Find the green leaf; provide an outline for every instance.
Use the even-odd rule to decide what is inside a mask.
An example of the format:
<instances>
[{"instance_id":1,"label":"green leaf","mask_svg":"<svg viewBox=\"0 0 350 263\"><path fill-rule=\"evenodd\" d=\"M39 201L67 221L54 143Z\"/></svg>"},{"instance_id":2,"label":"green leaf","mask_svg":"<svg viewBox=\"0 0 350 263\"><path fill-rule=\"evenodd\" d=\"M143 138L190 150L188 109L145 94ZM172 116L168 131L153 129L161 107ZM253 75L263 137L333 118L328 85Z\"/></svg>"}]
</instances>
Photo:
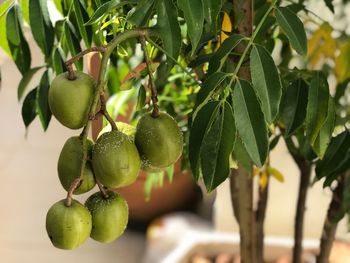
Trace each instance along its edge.
<instances>
[{"instance_id":1,"label":"green leaf","mask_svg":"<svg viewBox=\"0 0 350 263\"><path fill-rule=\"evenodd\" d=\"M18 98L18 100L21 100L22 97L26 88L34 75L35 75L36 72L42 68L42 66L38 67L35 67L27 71L22 78L19 84L17 92Z\"/></svg>"},{"instance_id":2,"label":"green leaf","mask_svg":"<svg viewBox=\"0 0 350 263\"><path fill-rule=\"evenodd\" d=\"M99 21L107 14L120 8L127 4L133 4L139 2L135 0L125 1L120 2L120 0L112 0L103 4L97 8L97 9L91 17L89 21L84 24L86 25L90 25Z\"/></svg>"},{"instance_id":3,"label":"green leaf","mask_svg":"<svg viewBox=\"0 0 350 263\"><path fill-rule=\"evenodd\" d=\"M36 103L37 110L41 123L42 126L45 132L47 129L52 115L48 102L48 94L50 86L51 79L51 75L50 68L43 73L43 74L39 84L37 88L36 100L37 104Z\"/></svg>"},{"instance_id":4,"label":"green leaf","mask_svg":"<svg viewBox=\"0 0 350 263\"><path fill-rule=\"evenodd\" d=\"M22 0L20 1L21 7L21 8L23 16L24 21L26 21L29 25L29 0Z\"/></svg>"},{"instance_id":5,"label":"green leaf","mask_svg":"<svg viewBox=\"0 0 350 263\"><path fill-rule=\"evenodd\" d=\"M22 118L26 128L30 125L30 123L34 120L37 115L36 108L36 99L37 87L29 92L24 100L22 107Z\"/></svg>"},{"instance_id":6,"label":"green leaf","mask_svg":"<svg viewBox=\"0 0 350 263\"><path fill-rule=\"evenodd\" d=\"M136 110L140 110L145 106L146 100L146 89L142 84L139 89L137 100L137 105Z\"/></svg>"},{"instance_id":7,"label":"green leaf","mask_svg":"<svg viewBox=\"0 0 350 263\"><path fill-rule=\"evenodd\" d=\"M287 7L278 7L276 10L276 18L279 25L283 30L286 34L292 46L300 55L305 56L307 53L307 40L305 30L302 22L295 13L294 13Z\"/></svg>"},{"instance_id":8,"label":"green leaf","mask_svg":"<svg viewBox=\"0 0 350 263\"><path fill-rule=\"evenodd\" d=\"M229 76L227 73L221 72L215 72L215 73L211 75L202 83L201 88L197 94L196 101L194 109L195 109L195 112L194 117L196 113L199 109L200 109L202 105L206 104L217 87Z\"/></svg>"},{"instance_id":9,"label":"green leaf","mask_svg":"<svg viewBox=\"0 0 350 263\"><path fill-rule=\"evenodd\" d=\"M334 9L333 0L324 0L324 1L326 5L333 14L334 14Z\"/></svg>"},{"instance_id":10,"label":"green leaf","mask_svg":"<svg viewBox=\"0 0 350 263\"><path fill-rule=\"evenodd\" d=\"M278 114L279 106L282 94L282 87L280 77L275 64L269 52L263 47L259 45L253 45L252 50L250 56L250 65L253 87L260 101L262 106L262 110L265 116L266 121L270 124L272 124Z\"/></svg>"},{"instance_id":11,"label":"green leaf","mask_svg":"<svg viewBox=\"0 0 350 263\"><path fill-rule=\"evenodd\" d=\"M46 57L50 57L53 46L54 40L54 32L51 23L48 11L47 1L43 0L29 0L29 19L32 32L34 38L40 48Z\"/></svg>"},{"instance_id":12,"label":"green leaf","mask_svg":"<svg viewBox=\"0 0 350 263\"><path fill-rule=\"evenodd\" d=\"M310 85L310 89L308 99L306 121L306 134L309 139L311 145L314 144L320 130L326 120L327 116L328 105L329 99L329 90L328 83L326 78L322 72L316 72L312 78Z\"/></svg>"},{"instance_id":13,"label":"green leaf","mask_svg":"<svg viewBox=\"0 0 350 263\"><path fill-rule=\"evenodd\" d=\"M152 13L153 7L155 0L140 0L134 10L132 10L132 13L128 14L127 19L128 22L136 26L136 27L145 26ZM174 8L173 12L176 10Z\"/></svg>"},{"instance_id":14,"label":"green leaf","mask_svg":"<svg viewBox=\"0 0 350 263\"><path fill-rule=\"evenodd\" d=\"M249 155L256 166L261 167L264 165L267 155L269 146L268 133L263 113L258 100L250 83L244 80L238 80L233 91L233 105L236 128Z\"/></svg>"},{"instance_id":15,"label":"green leaf","mask_svg":"<svg viewBox=\"0 0 350 263\"><path fill-rule=\"evenodd\" d=\"M62 0L53 0L56 7L58 11L62 14L63 14L63 11Z\"/></svg>"},{"instance_id":16,"label":"green leaf","mask_svg":"<svg viewBox=\"0 0 350 263\"><path fill-rule=\"evenodd\" d=\"M211 32L216 32L217 30L217 24L218 16L222 7L223 3L223 0L202 0L204 13L204 17L207 22Z\"/></svg>"},{"instance_id":17,"label":"green leaf","mask_svg":"<svg viewBox=\"0 0 350 263\"><path fill-rule=\"evenodd\" d=\"M239 165L243 167L246 171L250 173L253 163L245 147L244 146L242 141L240 137L237 136L234 147L233 152L233 159L237 161Z\"/></svg>"},{"instance_id":18,"label":"green leaf","mask_svg":"<svg viewBox=\"0 0 350 263\"><path fill-rule=\"evenodd\" d=\"M285 136L288 137L292 134L303 124L306 117L306 112L308 100L308 85L304 80L300 78L291 83L287 88L283 101L281 108L281 113L286 127Z\"/></svg>"},{"instance_id":19,"label":"green leaf","mask_svg":"<svg viewBox=\"0 0 350 263\"><path fill-rule=\"evenodd\" d=\"M210 75L217 71L221 70L227 58L235 47L245 38L241 35L235 34L225 39L225 40L220 47L213 55L210 59L209 61L209 65L208 74Z\"/></svg>"},{"instance_id":20,"label":"green leaf","mask_svg":"<svg viewBox=\"0 0 350 263\"><path fill-rule=\"evenodd\" d=\"M54 72L58 75L66 71L65 60L64 52L63 51L60 47L55 47L52 54L52 65Z\"/></svg>"},{"instance_id":21,"label":"green leaf","mask_svg":"<svg viewBox=\"0 0 350 263\"><path fill-rule=\"evenodd\" d=\"M82 4L80 0L75 0L77 1L73 1L73 5L77 22L78 28L84 42L87 48L91 47L92 35L92 30L91 26L84 25L88 20L89 22L89 17L87 13L86 7Z\"/></svg>"},{"instance_id":22,"label":"green leaf","mask_svg":"<svg viewBox=\"0 0 350 263\"><path fill-rule=\"evenodd\" d=\"M157 5L157 29L160 37L163 43L163 48L170 56L176 60L179 55L181 47L181 32L178 20L177 21L178 16L176 7L171 0L158 0ZM168 72L173 67L174 63L172 59L168 57L167 62L167 66Z\"/></svg>"},{"instance_id":23,"label":"green leaf","mask_svg":"<svg viewBox=\"0 0 350 263\"><path fill-rule=\"evenodd\" d=\"M6 1L1 4L0 5L0 47L10 56L11 56L11 52L8 44L6 30L6 19L8 10L13 6L13 3L10 1Z\"/></svg>"},{"instance_id":24,"label":"green leaf","mask_svg":"<svg viewBox=\"0 0 350 263\"><path fill-rule=\"evenodd\" d=\"M191 41L192 49L192 54L193 56L195 52L199 42L200 41L203 30L204 16L204 11L202 3L202 0L190 0L192 1L184 0L177 0L178 6L183 12L184 14L185 22L186 20L188 34Z\"/></svg>"},{"instance_id":25,"label":"green leaf","mask_svg":"<svg viewBox=\"0 0 350 263\"><path fill-rule=\"evenodd\" d=\"M327 149L323 159L318 161L316 164L316 170L315 168L317 178L320 179L326 176L326 180L323 186L328 186L340 175L350 167L350 131L346 130L335 137L332 138L328 148Z\"/></svg>"},{"instance_id":26,"label":"green leaf","mask_svg":"<svg viewBox=\"0 0 350 263\"><path fill-rule=\"evenodd\" d=\"M189 144L189 158L193 175L196 180L198 180L200 176L200 155L202 142L205 134L207 130L211 125L216 114L219 108L220 104L218 101L212 101L204 105L198 113L192 124L190 131Z\"/></svg>"},{"instance_id":27,"label":"green leaf","mask_svg":"<svg viewBox=\"0 0 350 263\"><path fill-rule=\"evenodd\" d=\"M67 46L72 56L73 56L79 53L81 50L80 44L78 39L74 33L74 29L72 24L67 21L64 24L64 42ZM83 69L83 61L82 59L75 61L75 64L78 70L82 71Z\"/></svg>"},{"instance_id":28,"label":"green leaf","mask_svg":"<svg viewBox=\"0 0 350 263\"><path fill-rule=\"evenodd\" d=\"M327 118L325 122L321 128L319 133L312 147L315 152L319 157L321 159L323 159L323 157L326 151L332 136L333 130L334 132L335 116L335 107L334 102L332 97L331 96L329 97Z\"/></svg>"},{"instance_id":29,"label":"green leaf","mask_svg":"<svg viewBox=\"0 0 350 263\"><path fill-rule=\"evenodd\" d=\"M227 179L230 174L230 161L235 139L235 130L234 119L232 109L229 103L225 102L221 103L220 107L213 119L212 125L207 130L204 136L200 151L201 167L203 178L207 191L210 192Z\"/></svg>"},{"instance_id":30,"label":"green leaf","mask_svg":"<svg viewBox=\"0 0 350 263\"><path fill-rule=\"evenodd\" d=\"M23 35L22 22L23 21L20 8L18 5L14 5L14 6L10 8L6 16L6 34L8 42L12 57L16 65L20 72L24 75L26 71L30 69L31 61L31 57L30 50L28 44Z\"/></svg>"}]
</instances>

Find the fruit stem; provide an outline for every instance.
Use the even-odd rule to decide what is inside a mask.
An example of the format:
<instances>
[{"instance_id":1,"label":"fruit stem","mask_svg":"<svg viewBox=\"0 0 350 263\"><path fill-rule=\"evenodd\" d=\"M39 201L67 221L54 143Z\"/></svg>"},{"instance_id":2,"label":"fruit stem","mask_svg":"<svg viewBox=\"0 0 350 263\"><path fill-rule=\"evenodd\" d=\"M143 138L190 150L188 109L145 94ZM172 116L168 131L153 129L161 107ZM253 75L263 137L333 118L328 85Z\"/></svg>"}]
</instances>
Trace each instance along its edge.
<instances>
[{"instance_id":1,"label":"fruit stem","mask_svg":"<svg viewBox=\"0 0 350 263\"><path fill-rule=\"evenodd\" d=\"M118 130L118 129L113 119L109 114L106 107L106 101L105 97L104 92L101 92L100 97L100 103L101 107L100 111L104 116L110 124L112 128L112 130Z\"/></svg>"},{"instance_id":2,"label":"fruit stem","mask_svg":"<svg viewBox=\"0 0 350 263\"><path fill-rule=\"evenodd\" d=\"M74 74L72 67L72 63L77 59L81 57L90 52L96 51L103 52L99 73L99 75L89 113L89 117L85 126L80 136L82 144L83 150L83 157L81 163L80 172L80 176L75 179L72 183L67 193L66 202L66 206L70 206L72 202L72 197L75 190L80 184L83 179L83 171L84 171L87 159L87 154L88 150L87 143L87 137L93 121L97 113L98 104L100 100L100 95L104 93L104 90L107 82L106 75L107 70L108 66L109 58L115 48L122 42L128 39L143 36L147 36L156 35L156 31L148 28L143 28L139 29L128 30L119 34L110 42L106 46L102 48L91 48L83 51L70 59L66 62L66 66L69 72Z\"/></svg>"},{"instance_id":3,"label":"fruit stem","mask_svg":"<svg viewBox=\"0 0 350 263\"><path fill-rule=\"evenodd\" d=\"M106 191L106 190L102 184L95 178L96 184L97 184L102 195L106 200L109 196L107 192Z\"/></svg>"},{"instance_id":4,"label":"fruit stem","mask_svg":"<svg viewBox=\"0 0 350 263\"><path fill-rule=\"evenodd\" d=\"M69 80L73 80L76 79L75 73L74 73L72 65L73 63L81 58L85 55L92 52L98 52L103 53L106 51L106 47L91 47L77 54L70 59L65 62L66 67L68 72L68 78Z\"/></svg>"},{"instance_id":5,"label":"fruit stem","mask_svg":"<svg viewBox=\"0 0 350 263\"><path fill-rule=\"evenodd\" d=\"M157 95L157 91L156 89L151 66L151 61L150 59L147 51L145 37L141 35L140 40L141 46L144 53L145 59L149 76L149 80L148 84L151 91L151 98L153 106L153 110L151 115L153 118L157 118L159 115L158 100Z\"/></svg>"}]
</instances>

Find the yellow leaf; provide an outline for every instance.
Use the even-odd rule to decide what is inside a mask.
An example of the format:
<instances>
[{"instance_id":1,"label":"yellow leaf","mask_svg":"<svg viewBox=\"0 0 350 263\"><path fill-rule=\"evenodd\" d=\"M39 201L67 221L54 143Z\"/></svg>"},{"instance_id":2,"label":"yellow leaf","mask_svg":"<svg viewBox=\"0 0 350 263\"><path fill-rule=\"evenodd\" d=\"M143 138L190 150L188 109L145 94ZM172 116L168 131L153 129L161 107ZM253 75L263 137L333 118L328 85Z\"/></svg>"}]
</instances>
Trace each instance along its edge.
<instances>
[{"instance_id":1,"label":"yellow leaf","mask_svg":"<svg viewBox=\"0 0 350 263\"><path fill-rule=\"evenodd\" d=\"M320 26L318 30L315 31L308 41L308 51L309 65L313 68L318 64L321 59L326 58L333 58L337 47L336 42L332 35L333 28L328 24L330 23L325 22Z\"/></svg>"},{"instance_id":2,"label":"yellow leaf","mask_svg":"<svg viewBox=\"0 0 350 263\"><path fill-rule=\"evenodd\" d=\"M226 39L229 37L225 32L231 32L232 30L232 25L231 20L229 16L225 11L224 14L222 25L222 28L220 40L221 43Z\"/></svg>"},{"instance_id":3,"label":"yellow leaf","mask_svg":"<svg viewBox=\"0 0 350 263\"><path fill-rule=\"evenodd\" d=\"M341 83L350 77L350 42L347 42L346 44L341 47L340 52L336 59L335 60L335 73L339 84L340 83Z\"/></svg>"},{"instance_id":4,"label":"yellow leaf","mask_svg":"<svg viewBox=\"0 0 350 263\"><path fill-rule=\"evenodd\" d=\"M281 172L276 169L271 167L267 167L267 173L271 176L272 176L278 181L282 183L284 182L284 177Z\"/></svg>"},{"instance_id":5,"label":"yellow leaf","mask_svg":"<svg viewBox=\"0 0 350 263\"><path fill-rule=\"evenodd\" d=\"M266 187L268 182L268 175L265 171L261 173L259 179L259 184L261 189L264 190L265 190Z\"/></svg>"}]
</instances>

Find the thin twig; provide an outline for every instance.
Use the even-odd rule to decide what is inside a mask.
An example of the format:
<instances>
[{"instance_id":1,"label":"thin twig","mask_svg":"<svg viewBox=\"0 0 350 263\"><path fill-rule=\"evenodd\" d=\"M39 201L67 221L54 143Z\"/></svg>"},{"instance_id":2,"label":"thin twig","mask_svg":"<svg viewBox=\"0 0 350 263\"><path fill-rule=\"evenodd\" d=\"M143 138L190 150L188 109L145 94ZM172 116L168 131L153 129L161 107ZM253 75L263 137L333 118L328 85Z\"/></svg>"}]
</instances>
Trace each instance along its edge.
<instances>
[{"instance_id":1,"label":"thin twig","mask_svg":"<svg viewBox=\"0 0 350 263\"><path fill-rule=\"evenodd\" d=\"M91 47L77 54L70 59L65 62L66 67L68 72L68 79L73 80L75 79L75 76L72 65L73 63L81 58L85 55L92 52L98 52L102 53L106 51L106 47Z\"/></svg>"},{"instance_id":2,"label":"thin twig","mask_svg":"<svg viewBox=\"0 0 350 263\"><path fill-rule=\"evenodd\" d=\"M97 184L102 195L106 200L109 196L107 192L106 191L106 190L102 184L95 178L96 184Z\"/></svg>"},{"instance_id":3,"label":"thin twig","mask_svg":"<svg viewBox=\"0 0 350 263\"><path fill-rule=\"evenodd\" d=\"M141 35L140 40L141 46L144 53L146 63L149 77L149 84L148 82L151 92L151 98L153 106L152 117L156 118L157 117L159 116L158 99L157 96L157 92L154 81L153 74L151 66L151 62L147 51L145 37Z\"/></svg>"},{"instance_id":4,"label":"thin twig","mask_svg":"<svg viewBox=\"0 0 350 263\"><path fill-rule=\"evenodd\" d=\"M101 93L100 96L100 101L101 109L99 113L103 114L104 116L110 124L112 128L112 130L118 130L118 129L115 122L111 116L109 114L106 107L106 101L104 93Z\"/></svg>"}]
</instances>

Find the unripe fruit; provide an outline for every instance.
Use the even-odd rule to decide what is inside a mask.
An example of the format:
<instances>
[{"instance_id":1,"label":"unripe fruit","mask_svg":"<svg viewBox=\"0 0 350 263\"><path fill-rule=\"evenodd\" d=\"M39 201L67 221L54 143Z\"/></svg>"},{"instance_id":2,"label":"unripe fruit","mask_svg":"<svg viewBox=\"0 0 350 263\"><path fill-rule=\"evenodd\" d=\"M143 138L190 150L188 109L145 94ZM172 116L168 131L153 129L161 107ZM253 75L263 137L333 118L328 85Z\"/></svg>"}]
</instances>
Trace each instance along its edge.
<instances>
[{"instance_id":1,"label":"unripe fruit","mask_svg":"<svg viewBox=\"0 0 350 263\"><path fill-rule=\"evenodd\" d=\"M65 126L72 129L78 129L83 127L87 121L90 108L92 101L95 85L94 79L88 75L82 72L75 72L76 79L72 80L68 80L68 73L66 72L55 77L51 84L49 91L48 100L50 108L53 114L60 123Z\"/></svg>"},{"instance_id":2,"label":"unripe fruit","mask_svg":"<svg viewBox=\"0 0 350 263\"><path fill-rule=\"evenodd\" d=\"M97 180L102 184L110 188L116 188L129 185L135 181L140 169L141 161L136 147L131 139L123 133L119 131L111 131L101 135L96 142L93 148L92 157L92 163L94 172Z\"/></svg>"},{"instance_id":3,"label":"unripe fruit","mask_svg":"<svg viewBox=\"0 0 350 263\"><path fill-rule=\"evenodd\" d=\"M61 151L58 162L58 175L61 183L64 189L68 191L70 186L75 179L80 176L80 172L83 155L83 150L82 146L81 141L77 135L68 139L65 143ZM83 175L83 180L78 188L74 192L74 194L82 194L87 192L92 189L95 185L95 181L93 173L91 167L90 161L87 161L85 167ZM93 142L87 138L87 146L88 156L91 155L92 148Z\"/></svg>"},{"instance_id":4,"label":"unripe fruit","mask_svg":"<svg viewBox=\"0 0 350 263\"><path fill-rule=\"evenodd\" d=\"M130 137L131 140L134 141L135 131L136 133L136 128L133 126L127 123L121 122L115 122L116 126L117 126L118 130L119 131L125 134ZM110 132L112 129L110 124L106 125L101 131L98 136L99 137L103 134L107 132Z\"/></svg>"},{"instance_id":5,"label":"unripe fruit","mask_svg":"<svg viewBox=\"0 0 350 263\"><path fill-rule=\"evenodd\" d=\"M63 249L70 250L78 247L86 241L90 235L92 226L92 219L89 210L76 200L72 200L71 206L67 207L65 204L65 200L61 200L53 205L49 210L46 217L46 229L49 237L54 246L58 248Z\"/></svg>"},{"instance_id":6,"label":"unripe fruit","mask_svg":"<svg viewBox=\"0 0 350 263\"><path fill-rule=\"evenodd\" d=\"M125 229L127 225L128 221L128 206L125 200L118 194L111 191L107 191L108 197L104 198L101 192L97 192L88 198L85 204L89 210L92 216L92 230L90 235L94 240L105 243L109 243L121 236Z\"/></svg>"},{"instance_id":7,"label":"unripe fruit","mask_svg":"<svg viewBox=\"0 0 350 263\"><path fill-rule=\"evenodd\" d=\"M175 120L169 115L167 113L161 112L157 118L153 118L150 113L144 114L139 121L136 128L135 139L135 143L140 154L142 160L147 168L148 165L152 168L164 168L176 162L182 153L183 145L183 138L182 133Z\"/></svg>"}]
</instances>

